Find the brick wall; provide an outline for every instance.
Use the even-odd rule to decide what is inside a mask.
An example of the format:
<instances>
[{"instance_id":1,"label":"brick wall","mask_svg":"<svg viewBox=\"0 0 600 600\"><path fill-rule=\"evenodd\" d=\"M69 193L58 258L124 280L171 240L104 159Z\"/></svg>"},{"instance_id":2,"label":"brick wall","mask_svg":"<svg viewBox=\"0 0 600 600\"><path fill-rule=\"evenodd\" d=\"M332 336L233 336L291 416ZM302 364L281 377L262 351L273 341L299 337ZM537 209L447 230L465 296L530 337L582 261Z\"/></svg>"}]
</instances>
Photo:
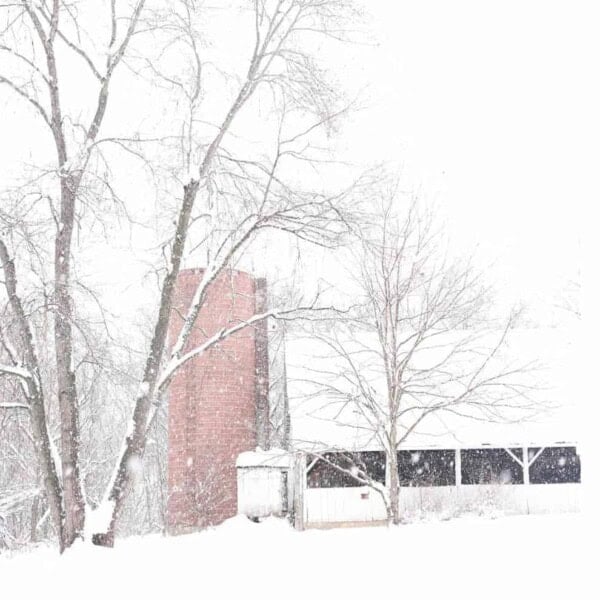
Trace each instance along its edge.
<instances>
[{"instance_id":1,"label":"brick wall","mask_svg":"<svg viewBox=\"0 0 600 600\"><path fill-rule=\"evenodd\" d=\"M249 327L217 345L203 355L191 360L177 374L169 387L168 512L168 529L172 534L219 523L237 513L237 496L235 462L237 455L256 446L256 331ZM232 325L255 314L256 306L255 280L249 275L238 271L226 271L211 285L205 306L199 316L187 347L194 348L224 326ZM180 272L169 332L170 340L175 340L202 273L202 269L191 269Z\"/></svg>"}]
</instances>

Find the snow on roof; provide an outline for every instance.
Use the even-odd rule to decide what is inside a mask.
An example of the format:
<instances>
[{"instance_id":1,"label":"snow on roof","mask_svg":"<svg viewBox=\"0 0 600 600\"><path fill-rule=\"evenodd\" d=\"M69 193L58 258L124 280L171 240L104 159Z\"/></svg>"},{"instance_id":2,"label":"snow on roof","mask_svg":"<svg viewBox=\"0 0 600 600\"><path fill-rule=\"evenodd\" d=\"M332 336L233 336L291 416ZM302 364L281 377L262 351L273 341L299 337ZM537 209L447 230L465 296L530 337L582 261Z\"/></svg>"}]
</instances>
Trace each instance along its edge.
<instances>
[{"instance_id":1,"label":"snow on roof","mask_svg":"<svg viewBox=\"0 0 600 600\"><path fill-rule=\"evenodd\" d=\"M445 448L488 445L501 446L524 445L548 445L561 442L574 443L579 441L581 406L585 399L576 334L573 330L559 329L516 329L510 331L502 356L511 362L528 363L535 360L542 365L542 369L526 376L534 378L534 388L529 394L533 400L551 408L546 408L524 420L522 412L509 410L502 422L488 422L444 412L431 413L404 442L404 447L426 448ZM299 337L286 340L286 354L293 443L299 449L343 448L352 450L380 449L380 444L371 430L362 427L359 419L340 418L339 406L331 406L316 390L315 381L326 381L342 364L319 340ZM385 393L385 377L383 372L372 364L373 356L366 357L359 362L370 375L369 380L378 393ZM490 339L501 332L488 332Z\"/></svg>"},{"instance_id":2,"label":"snow on roof","mask_svg":"<svg viewBox=\"0 0 600 600\"><path fill-rule=\"evenodd\" d=\"M285 468L291 466L291 455L286 451L278 449L263 450L257 447L255 451L246 451L237 456L236 467L240 468L253 467L262 467Z\"/></svg>"}]
</instances>

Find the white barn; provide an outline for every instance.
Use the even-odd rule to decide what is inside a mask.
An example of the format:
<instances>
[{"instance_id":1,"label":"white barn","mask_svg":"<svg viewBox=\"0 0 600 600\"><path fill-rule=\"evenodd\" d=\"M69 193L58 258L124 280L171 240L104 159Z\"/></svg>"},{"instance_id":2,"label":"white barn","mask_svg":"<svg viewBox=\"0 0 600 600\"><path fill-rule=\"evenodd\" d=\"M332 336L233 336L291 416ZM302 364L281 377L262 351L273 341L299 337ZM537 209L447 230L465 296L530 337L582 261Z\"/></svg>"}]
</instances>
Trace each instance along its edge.
<instances>
[{"instance_id":1,"label":"white barn","mask_svg":"<svg viewBox=\"0 0 600 600\"><path fill-rule=\"evenodd\" d=\"M461 417L451 414L435 414L409 435L399 448L400 506L403 518L412 519L433 511L444 518L463 512L496 512L520 514L579 510L581 502L581 452L579 444L579 404L582 400L578 357L573 336L565 330L532 329L515 331L509 352L524 361L537 360L544 366L531 393L545 410L520 421L516 413L500 423ZM297 338L286 341L287 380L292 426L292 446L295 458L256 453L247 454L238 461L239 512L257 517L273 514L293 514L302 527L385 521L387 516L383 497L374 486L366 486L348 473L351 464L359 464L380 485L389 484L384 452L368 429L359 427L361 422L340 418L339 409L329 405L312 385L319 374L335 372L335 363L313 339Z\"/></svg>"}]
</instances>

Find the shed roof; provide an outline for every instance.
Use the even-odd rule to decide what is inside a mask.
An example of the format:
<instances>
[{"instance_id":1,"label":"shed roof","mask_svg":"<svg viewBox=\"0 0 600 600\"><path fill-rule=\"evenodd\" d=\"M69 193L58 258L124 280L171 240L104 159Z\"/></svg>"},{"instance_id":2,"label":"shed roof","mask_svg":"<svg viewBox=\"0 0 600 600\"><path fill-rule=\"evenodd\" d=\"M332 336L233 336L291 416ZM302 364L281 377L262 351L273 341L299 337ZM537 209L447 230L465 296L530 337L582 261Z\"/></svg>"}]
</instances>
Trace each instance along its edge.
<instances>
[{"instance_id":1,"label":"shed roof","mask_svg":"<svg viewBox=\"0 0 600 600\"><path fill-rule=\"evenodd\" d=\"M264 450L257 448L253 451L247 451L239 454L236 460L236 467L240 468L259 467L282 468L288 468L291 463L291 455L287 452L277 448L268 450Z\"/></svg>"}]
</instances>

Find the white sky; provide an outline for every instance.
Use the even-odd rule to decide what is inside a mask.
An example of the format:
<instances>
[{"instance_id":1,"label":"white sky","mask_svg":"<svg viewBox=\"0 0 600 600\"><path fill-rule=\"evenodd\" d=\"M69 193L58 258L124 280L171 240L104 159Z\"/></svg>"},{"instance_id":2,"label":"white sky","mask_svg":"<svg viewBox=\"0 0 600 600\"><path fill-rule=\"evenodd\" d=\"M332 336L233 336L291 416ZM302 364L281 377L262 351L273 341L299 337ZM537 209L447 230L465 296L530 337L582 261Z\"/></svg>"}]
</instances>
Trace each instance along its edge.
<instances>
[{"instance_id":1,"label":"white sky","mask_svg":"<svg viewBox=\"0 0 600 600\"><path fill-rule=\"evenodd\" d=\"M520 296L537 304L554 295L569 278L577 277L580 229L586 208L598 197L591 178L597 159L599 96L596 89L598 48L592 2L515 1L485 2L478 0L364 0L370 44L344 48L329 60L339 81L353 92L362 88L364 109L351 117L343 129L338 148L340 156L360 164L391 160L400 170L408 188L418 188L424 196L440 205L456 243L469 251L476 246L482 265L493 265L490 271L510 302ZM29 155L32 140L12 101L7 110L0 111L0 162L8 172ZM124 116L136 109L135 100L122 108ZM5 106L7 90L0 88L0 106Z\"/></svg>"},{"instance_id":2,"label":"white sky","mask_svg":"<svg viewBox=\"0 0 600 600\"><path fill-rule=\"evenodd\" d=\"M506 307L521 300L529 304L542 323L554 322L550 314L567 282L579 279L583 226L600 189L593 176L597 163L600 128L598 113L597 59L600 48L594 28L594 3L568 2L448 0L364 0L372 44L343 48L331 60L338 78L353 91L361 90L364 109L352 115L344 127L338 155L359 164L387 161L396 165L408 190L415 190L427 200L435 202L447 224L451 238L462 252L475 252L478 260L497 284Z\"/></svg>"},{"instance_id":3,"label":"white sky","mask_svg":"<svg viewBox=\"0 0 600 600\"><path fill-rule=\"evenodd\" d=\"M362 69L370 80L374 107L356 118L351 129L356 153L395 160L422 191L443 206L456 238L464 239L467 248L477 243L483 260L497 263L497 276L524 292L546 294L576 272L579 232L586 206L596 197L591 175L597 162L598 100L596 81L598 49L591 3L454 0L450 2L431 0L388 2L368 2L381 45L363 54Z\"/></svg>"}]
</instances>

